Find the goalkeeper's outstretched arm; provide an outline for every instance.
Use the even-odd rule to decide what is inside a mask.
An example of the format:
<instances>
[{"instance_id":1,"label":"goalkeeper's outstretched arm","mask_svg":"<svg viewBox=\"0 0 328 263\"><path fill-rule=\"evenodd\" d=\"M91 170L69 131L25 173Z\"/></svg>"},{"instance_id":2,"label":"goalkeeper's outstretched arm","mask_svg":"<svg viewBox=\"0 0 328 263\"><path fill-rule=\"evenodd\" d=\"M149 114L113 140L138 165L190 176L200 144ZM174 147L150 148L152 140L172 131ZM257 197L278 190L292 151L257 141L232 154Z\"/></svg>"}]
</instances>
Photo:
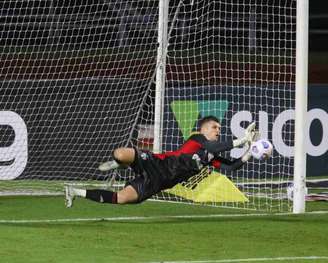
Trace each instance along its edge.
<instances>
[{"instance_id":1,"label":"goalkeeper's outstretched arm","mask_svg":"<svg viewBox=\"0 0 328 263\"><path fill-rule=\"evenodd\" d=\"M233 161L223 158L220 157L216 158L221 164L220 168L227 171L232 171L237 170L243 166L251 157L251 154L249 148L242 157L234 160Z\"/></svg>"},{"instance_id":2,"label":"goalkeeper's outstretched arm","mask_svg":"<svg viewBox=\"0 0 328 263\"><path fill-rule=\"evenodd\" d=\"M245 145L246 144L251 144L257 136L257 132L255 130L255 122L253 122L246 128L244 137L236 139L232 141L223 142L215 141L208 140L203 144L204 148L210 152L215 154L219 154L221 152L228 151L236 147L240 147Z\"/></svg>"}]
</instances>

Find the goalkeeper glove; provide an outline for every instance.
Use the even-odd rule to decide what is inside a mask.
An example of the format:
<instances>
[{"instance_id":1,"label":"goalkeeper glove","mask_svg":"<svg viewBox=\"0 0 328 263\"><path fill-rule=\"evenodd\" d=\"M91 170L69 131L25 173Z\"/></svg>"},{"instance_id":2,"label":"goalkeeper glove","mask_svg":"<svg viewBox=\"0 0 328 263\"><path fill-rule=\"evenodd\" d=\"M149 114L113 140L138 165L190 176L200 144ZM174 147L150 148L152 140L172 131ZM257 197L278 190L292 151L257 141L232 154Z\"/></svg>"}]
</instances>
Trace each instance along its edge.
<instances>
[{"instance_id":1,"label":"goalkeeper glove","mask_svg":"<svg viewBox=\"0 0 328 263\"><path fill-rule=\"evenodd\" d=\"M245 145L247 142L251 143L253 141L254 137L255 128L256 124L257 123L253 122L247 127L245 131L245 135L244 137L239 139L233 140L233 147L237 147Z\"/></svg>"},{"instance_id":2,"label":"goalkeeper glove","mask_svg":"<svg viewBox=\"0 0 328 263\"><path fill-rule=\"evenodd\" d=\"M251 152L251 148L252 142L256 141L260 139L260 135L259 131L255 130L253 131L252 132L251 141L246 142L247 149L245 153L242 155L241 159L243 163L247 162L252 156Z\"/></svg>"},{"instance_id":3,"label":"goalkeeper glove","mask_svg":"<svg viewBox=\"0 0 328 263\"><path fill-rule=\"evenodd\" d=\"M244 164L246 162L252 157L251 150L251 146L250 148L251 144L249 143L247 143L247 147L248 147L245 153L242 155L241 160Z\"/></svg>"}]
</instances>

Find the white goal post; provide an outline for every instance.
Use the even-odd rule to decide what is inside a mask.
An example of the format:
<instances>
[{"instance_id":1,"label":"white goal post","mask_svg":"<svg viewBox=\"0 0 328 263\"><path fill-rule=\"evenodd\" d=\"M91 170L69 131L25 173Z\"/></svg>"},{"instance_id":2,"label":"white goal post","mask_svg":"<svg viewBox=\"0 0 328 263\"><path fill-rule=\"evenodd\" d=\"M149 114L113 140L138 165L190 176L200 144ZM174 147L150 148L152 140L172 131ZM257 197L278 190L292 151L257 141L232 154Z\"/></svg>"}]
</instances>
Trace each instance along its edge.
<instances>
[{"instance_id":1,"label":"white goal post","mask_svg":"<svg viewBox=\"0 0 328 263\"><path fill-rule=\"evenodd\" d=\"M295 160L294 167L294 185L293 208L293 213L301 213L305 212L306 179L306 163L305 134L308 129L306 121L307 111L308 91L307 93L308 85L308 49L309 5L309 0L297 0L297 9L296 52L296 78L295 111L295 152L294 156Z\"/></svg>"},{"instance_id":2,"label":"white goal post","mask_svg":"<svg viewBox=\"0 0 328 263\"><path fill-rule=\"evenodd\" d=\"M97 170L99 163L107 161L115 147L136 146L158 152L176 150L197 128L197 120L207 115L215 115L222 124L221 140L241 136L249 122L255 121L263 137L271 140L275 149L272 158L264 162L252 160L238 172L223 174L203 172L188 182L154 197L161 200L270 211L292 211L297 214L305 211L306 152L303 138L306 131L307 92L308 8L308 0L235 0L229 1L171 0L83 1L78 3L54 1L18 1L14 0L1 5L2 16L0 25L3 33L0 42L0 56L1 112L0 133L1 139L0 194L62 194L64 183L73 183L110 186L115 178L117 188L134 175L130 170L101 173ZM225 158L237 158L243 153L243 149L235 149ZM293 204L287 191L293 182Z\"/></svg>"}]
</instances>

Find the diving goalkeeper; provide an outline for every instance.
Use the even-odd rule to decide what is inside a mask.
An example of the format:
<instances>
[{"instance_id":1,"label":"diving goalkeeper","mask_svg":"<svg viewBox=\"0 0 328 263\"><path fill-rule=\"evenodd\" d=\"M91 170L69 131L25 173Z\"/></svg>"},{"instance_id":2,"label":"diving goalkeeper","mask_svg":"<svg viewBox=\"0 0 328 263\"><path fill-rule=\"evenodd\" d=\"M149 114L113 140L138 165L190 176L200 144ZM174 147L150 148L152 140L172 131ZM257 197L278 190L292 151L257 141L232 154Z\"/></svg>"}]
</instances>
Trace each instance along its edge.
<instances>
[{"instance_id":1,"label":"diving goalkeeper","mask_svg":"<svg viewBox=\"0 0 328 263\"><path fill-rule=\"evenodd\" d=\"M227 170L235 170L239 168L250 159L251 155L249 151L250 145L257 135L255 128L255 123L252 123L246 128L245 137L225 142L218 142L221 127L218 119L213 116L208 116L201 119L199 123L199 133L192 135L178 150L157 154L149 151L141 150L134 148L118 148L113 151L113 160L102 164L98 167L102 171L107 171L119 168L125 168L130 167L137 174L135 178L127 182L124 188L117 192L98 189L79 189L68 185L65 189L66 199L66 206L71 207L76 196L86 198L97 202L106 203L119 204L140 203L163 190L171 188L177 184L186 181L191 177L199 173L204 167L209 166L220 169ZM220 153L231 150L236 147L241 147L247 145L248 149L242 157L232 161L220 157Z\"/></svg>"}]
</instances>

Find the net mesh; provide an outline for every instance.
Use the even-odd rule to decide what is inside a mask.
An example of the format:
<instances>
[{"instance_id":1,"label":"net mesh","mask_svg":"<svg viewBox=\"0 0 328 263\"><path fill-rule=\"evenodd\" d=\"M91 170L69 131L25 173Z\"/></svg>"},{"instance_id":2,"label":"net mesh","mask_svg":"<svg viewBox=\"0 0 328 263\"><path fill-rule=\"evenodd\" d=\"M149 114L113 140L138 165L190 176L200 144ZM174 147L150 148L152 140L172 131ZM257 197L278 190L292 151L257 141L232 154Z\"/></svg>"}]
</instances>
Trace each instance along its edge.
<instances>
[{"instance_id":1,"label":"net mesh","mask_svg":"<svg viewBox=\"0 0 328 263\"><path fill-rule=\"evenodd\" d=\"M3 157L1 179L8 179L14 176L15 180L2 182L4 190L31 184L34 189L37 181L42 189L54 186L61 190L60 181L109 181L114 175L118 182L135 175L130 171L101 174L96 170L100 162L107 161L114 149L121 146L135 146L152 149L154 128L155 76L157 61L157 44L159 1L26 1L5 1L0 3L1 17L1 36L0 40L1 62L0 74L1 84L0 100L3 112L17 112L17 123L26 123L27 135L16 131L25 125L16 126L10 121L1 123L1 146L7 153L8 157ZM225 175L249 198L248 202L221 201L220 205L255 209L284 210L291 208L285 200L286 186L292 177L293 161L288 152L294 138L293 107L294 109L296 21L296 0L282 0L182 1L169 1L168 38L162 145L163 150L176 150L196 128L197 119L207 115L215 115L220 119L222 127L221 139L225 140L242 134L242 130L250 121L255 120L263 136L272 141L276 149L271 159L265 162L251 161L242 170ZM167 200L194 202L183 195L177 196L166 192L154 197ZM229 155L223 156L238 158L243 150L235 150ZM26 151L27 157L19 156ZM209 204L218 205L214 200Z\"/></svg>"}]
</instances>

